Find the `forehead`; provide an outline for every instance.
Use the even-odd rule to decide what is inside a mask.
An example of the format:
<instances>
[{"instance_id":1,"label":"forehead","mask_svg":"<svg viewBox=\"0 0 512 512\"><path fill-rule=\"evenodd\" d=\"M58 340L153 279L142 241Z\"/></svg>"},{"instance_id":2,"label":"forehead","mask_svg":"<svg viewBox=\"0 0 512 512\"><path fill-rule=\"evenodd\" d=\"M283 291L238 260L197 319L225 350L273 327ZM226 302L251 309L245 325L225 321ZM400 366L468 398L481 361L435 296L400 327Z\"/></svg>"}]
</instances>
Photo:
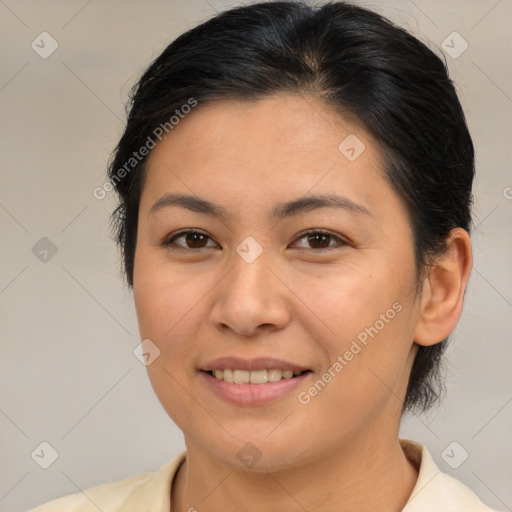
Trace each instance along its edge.
<instances>
[{"instance_id":1,"label":"forehead","mask_svg":"<svg viewBox=\"0 0 512 512\"><path fill-rule=\"evenodd\" d=\"M355 136L366 145L372 155L377 156L374 151L375 141L356 121L336 112L334 107L317 98L305 95L281 93L253 100L241 100L227 99L199 104L175 126L166 139L178 139L195 145L196 152L223 152L228 144L232 152L258 147L261 151L268 147L275 148L310 151L336 142L340 143L349 135ZM338 144L335 144L336 156L338 156ZM153 155L160 153L157 147Z\"/></svg>"},{"instance_id":2,"label":"forehead","mask_svg":"<svg viewBox=\"0 0 512 512\"><path fill-rule=\"evenodd\" d=\"M382 162L377 145L371 136L357 124L344 118L321 100L308 96L283 94L252 101L224 100L196 106L152 151L147 160L147 178L143 196L149 196L155 201L162 193L178 191L205 197L229 199L235 205L242 207L254 203L280 202L291 197L302 196L309 192L324 194L334 192L341 193L362 204L374 201L379 194L384 199L393 192L383 178Z\"/></svg>"}]
</instances>

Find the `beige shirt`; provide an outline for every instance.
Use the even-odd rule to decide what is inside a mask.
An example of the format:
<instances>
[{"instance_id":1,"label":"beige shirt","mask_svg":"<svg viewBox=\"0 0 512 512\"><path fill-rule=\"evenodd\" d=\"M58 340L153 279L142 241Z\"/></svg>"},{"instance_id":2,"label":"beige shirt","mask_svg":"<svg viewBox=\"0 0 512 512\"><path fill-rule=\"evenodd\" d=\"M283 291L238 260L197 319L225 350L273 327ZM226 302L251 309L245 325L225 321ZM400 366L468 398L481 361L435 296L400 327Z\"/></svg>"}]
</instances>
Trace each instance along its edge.
<instances>
[{"instance_id":1,"label":"beige shirt","mask_svg":"<svg viewBox=\"0 0 512 512\"><path fill-rule=\"evenodd\" d=\"M156 471L139 475L116 482L96 486L79 493L59 498L27 512L99 512L166 512L170 511L171 484L178 469L185 459L187 451L184 451ZM409 459L419 467L418 479L411 495L402 512L497 512L484 505L469 488L454 478L440 471L425 446L409 440L401 439L400 442Z\"/></svg>"}]
</instances>

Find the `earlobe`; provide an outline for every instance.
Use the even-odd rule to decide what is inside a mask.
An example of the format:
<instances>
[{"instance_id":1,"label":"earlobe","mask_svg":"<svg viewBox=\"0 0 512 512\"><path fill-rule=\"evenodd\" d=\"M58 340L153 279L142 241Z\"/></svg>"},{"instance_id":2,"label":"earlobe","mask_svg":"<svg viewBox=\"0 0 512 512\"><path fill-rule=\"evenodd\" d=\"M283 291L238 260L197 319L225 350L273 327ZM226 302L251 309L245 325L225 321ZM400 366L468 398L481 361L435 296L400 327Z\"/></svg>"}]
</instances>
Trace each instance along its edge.
<instances>
[{"instance_id":1,"label":"earlobe","mask_svg":"<svg viewBox=\"0 0 512 512\"><path fill-rule=\"evenodd\" d=\"M414 333L414 339L417 344L427 346L436 344L446 338L454 329L461 315L464 296L472 266L472 255L471 242L468 232L461 228L454 228L447 237L445 250L434 259L423 284L420 306L420 315Z\"/></svg>"}]
</instances>

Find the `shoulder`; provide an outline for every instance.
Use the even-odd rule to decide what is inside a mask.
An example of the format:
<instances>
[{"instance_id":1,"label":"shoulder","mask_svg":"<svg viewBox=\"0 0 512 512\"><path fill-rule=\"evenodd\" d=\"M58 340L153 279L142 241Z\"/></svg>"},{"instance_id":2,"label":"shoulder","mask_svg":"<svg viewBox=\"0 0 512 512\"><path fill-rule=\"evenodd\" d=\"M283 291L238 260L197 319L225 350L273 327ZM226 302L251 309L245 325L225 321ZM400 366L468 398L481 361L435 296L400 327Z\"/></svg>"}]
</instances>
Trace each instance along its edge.
<instances>
[{"instance_id":1,"label":"shoulder","mask_svg":"<svg viewBox=\"0 0 512 512\"><path fill-rule=\"evenodd\" d=\"M406 455L418 465L419 473L417 482L405 507L401 512L424 512L434 510L438 512L475 512L497 512L485 505L471 489L455 478L441 471L436 464L427 448L419 443L401 438L400 442Z\"/></svg>"},{"instance_id":2,"label":"shoulder","mask_svg":"<svg viewBox=\"0 0 512 512\"><path fill-rule=\"evenodd\" d=\"M187 452L182 452L162 466L157 471L138 475L117 481L92 487L81 492L61 497L30 510L27 512L96 512L100 510L104 512L120 512L126 510L134 510L133 505L139 505L155 512L165 509L170 498L170 491L172 480L178 468L185 458Z\"/></svg>"}]
</instances>

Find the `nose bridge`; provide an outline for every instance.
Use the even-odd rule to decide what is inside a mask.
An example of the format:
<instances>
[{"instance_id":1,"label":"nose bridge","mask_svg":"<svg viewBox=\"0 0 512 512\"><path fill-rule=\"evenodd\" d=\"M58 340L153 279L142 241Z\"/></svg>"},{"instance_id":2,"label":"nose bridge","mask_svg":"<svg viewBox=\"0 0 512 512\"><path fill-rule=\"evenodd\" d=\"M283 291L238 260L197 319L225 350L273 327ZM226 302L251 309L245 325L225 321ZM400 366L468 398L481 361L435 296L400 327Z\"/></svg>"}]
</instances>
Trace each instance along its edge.
<instances>
[{"instance_id":1,"label":"nose bridge","mask_svg":"<svg viewBox=\"0 0 512 512\"><path fill-rule=\"evenodd\" d=\"M272 255L253 240L244 240L230 256L228 265L230 269L218 292L212 312L211 321L218 325L228 326L233 330L245 335L249 335L261 325L272 325L276 327L282 327L288 322L288 311L285 298L283 294L285 289L271 270L273 259Z\"/></svg>"},{"instance_id":2,"label":"nose bridge","mask_svg":"<svg viewBox=\"0 0 512 512\"><path fill-rule=\"evenodd\" d=\"M264 251L254 246L254 244L249 241L239 245L230 258L231 271L225 291L230 297L238 300L243 299L245 304L253 303L269 300L268 295L276 292L276 287L272 285L269 281L272 275L268 268L271 264L271 256L268 251Z\"/></svg>"}]
</instances>

